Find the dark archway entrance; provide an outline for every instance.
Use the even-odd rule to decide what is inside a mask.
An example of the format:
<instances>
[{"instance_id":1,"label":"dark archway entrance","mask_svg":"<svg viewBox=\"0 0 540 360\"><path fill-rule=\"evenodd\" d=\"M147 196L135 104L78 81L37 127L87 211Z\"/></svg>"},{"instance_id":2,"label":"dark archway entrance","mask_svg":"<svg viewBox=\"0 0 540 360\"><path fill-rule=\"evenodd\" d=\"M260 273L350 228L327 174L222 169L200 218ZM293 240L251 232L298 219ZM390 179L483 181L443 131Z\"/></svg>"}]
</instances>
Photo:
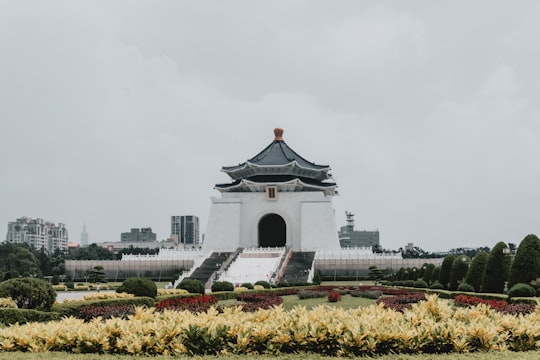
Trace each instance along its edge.
<instances>
[{"instance_id":1,"label":"dark archway entrance","mask_svg":"<svg viewBox=\"0 0 540 360\"><path fill-rule=\"evenodd\" d=\"M259 221L258 228L258 239L259 247L284 247L286 244L286 225L284 219L280 216L276 214L267 214Z\"/></svg>"}]
</instances>

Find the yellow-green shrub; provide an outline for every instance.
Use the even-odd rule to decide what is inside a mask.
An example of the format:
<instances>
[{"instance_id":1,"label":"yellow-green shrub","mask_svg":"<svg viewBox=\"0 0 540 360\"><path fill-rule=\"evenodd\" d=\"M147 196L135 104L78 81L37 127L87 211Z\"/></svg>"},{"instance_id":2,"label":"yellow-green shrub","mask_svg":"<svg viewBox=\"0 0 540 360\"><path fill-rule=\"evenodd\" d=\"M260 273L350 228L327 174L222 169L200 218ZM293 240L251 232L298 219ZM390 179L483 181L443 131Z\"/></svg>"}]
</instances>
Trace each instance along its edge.
<instances>
[{"instance_id":1,"label":"yellow-green shrub","mask_svg":"<svg viewBox=\"0 0 540 360\"><path fill-rule=\"evenodd\" d=\"M171 295L182 295L189 294L189 292L187 290L183 289L159 289L157 290L157 294L158 296Z\"/></svg>"},{"instance_id":2,"label":"yellow-green shrub","mask_svg":"<svg viewBox=\"0 0 540 360\"><path fill-rule=\"evenodd\" d=\"M132 298L135 296L132 294L125 293L107 292L103 292L99 293L96 293L83 296L84 300L96 300L115 299L121 299Z\"/></svg>"},{"instance_id":3,"label":"yellow-green shrub","mask_svg":"<svg viewBox=\"0 0 540 360\"><path fill-rule=\"evenodd\" d=\"M9 298L0 298L0 308L18 308L17 304L16 303L13 299Z\"/></svg>"},{"instance_id":4,"label":"yellow-green shrub","mask_svg":"<svg viewBox=\"0 0 540 360\"><path fill-rule=\"evenodd\" d=\"M32 324L0 329L0 351L31 351L35 352L56 351L125 354L173 355L182 354L245 354L299 352L344 356L374 356L387 353L404 353L411 354L445 352L499 351L509 350L518 351L540 350L540 311L518 317L499 313L484 304L469 308L454 308L445 300L440 300L435 296L429 296L427 300L414 305L402 313L376 306L346 309L322 305L309 309L299 306L287 312L282 306L243 314L239 308L225 308L222 313L213 308L205 313L194 314L187 311L181 312L165 310L160 313L140 307L127 320L115 319L87 323L71 317L45 324Z\"/></svg>"}]
</instances>

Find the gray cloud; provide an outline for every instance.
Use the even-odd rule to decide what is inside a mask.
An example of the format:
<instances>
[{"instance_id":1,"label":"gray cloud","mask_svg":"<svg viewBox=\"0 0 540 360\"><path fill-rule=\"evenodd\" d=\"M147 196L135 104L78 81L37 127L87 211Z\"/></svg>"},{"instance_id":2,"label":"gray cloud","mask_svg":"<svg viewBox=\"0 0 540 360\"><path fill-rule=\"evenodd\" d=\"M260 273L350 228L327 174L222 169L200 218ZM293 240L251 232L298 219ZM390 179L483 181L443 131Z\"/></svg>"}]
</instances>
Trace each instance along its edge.
<instances>
[{"instance_id":1,"label":"gray cloud","mask_svg":"<svg viewBox=\"0 0 540 360\"><path fill-rule=\"evenodd\" d=\"M204 231L214 184L227 180L220 166L238 164L258 152L272 140L272 128L284 127L287 144L316 163L331 164L341 195L334 200L338 225L344 224L346 209L355 213L357 228L380 229L382 246L395 249L411 241L424 249L441 250L459 246L491 246L498 241L518 242L528 233L539 233L538 215L539 105L538 24L534 20L540 9L536 3L451 2L431 4L412 2L343 2L339 3L291 1L285 2L69 2L46 2L2 2L0 14L0 136L4 155L0 159L0 233L6 233L7 223L25 215L66 223L75 242L86 220L91 241L118 241L120 233L132 227L151 226L161 239L168 236L170 215L193 214L200 216Z\"/></svg>"}]
</instances>

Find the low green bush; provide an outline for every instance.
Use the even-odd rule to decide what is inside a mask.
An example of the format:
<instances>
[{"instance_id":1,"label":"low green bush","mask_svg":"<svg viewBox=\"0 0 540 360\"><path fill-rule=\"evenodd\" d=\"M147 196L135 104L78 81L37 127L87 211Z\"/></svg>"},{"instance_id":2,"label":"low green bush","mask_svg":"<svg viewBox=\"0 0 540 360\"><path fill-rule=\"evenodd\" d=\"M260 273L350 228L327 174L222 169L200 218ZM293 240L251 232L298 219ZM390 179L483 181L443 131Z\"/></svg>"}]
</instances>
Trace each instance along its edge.
<instances>
[{"instance_id":1,"label":"low green bush","mask_svg":"<svg viewBox=\"0 0 540 360\"><path fill-rule=\"evenodd\" d=\"M511 297L535 297L536 295L536 290L531 286L527 284L523 283L518 283L513 286L508 292L508 296Z\"/></svg>"},{"instance_id":2,"label":"low green bush","mask_svg":"<svg viewBox=\"0 0 540 360\"><path fill-rule=\"evenodd\" d=\"M322 291L323 292L317 291L312 291L300 290L297 295L299 299L304 300L302 299L307 299L322 298L327 296L328 294L328 292Z\"/></svg>"},{"instance_id":3,"label":"low green bush","mask_svg":"<svg viewBox=\"0 0 540 360\"><path fill-rule=\"evenodd\" d=\"M200 294L204 294L205 293L204 284L200 281L195 279L191 279L187 278L189 279L183 279L180 284L178 284L176 288L178 289L182 289L186 290L190 293Z\"/></svg>"},{"instance_id":4,"label":"low green bush","mask_svg":"<svg viewBox=\"0 0 540 360\"><path fill-rule=\"evenodd\" d=\"M231 282L223 281L217 281L212 284L211 291L214 292L232 291L234 290L234 286Z\"/></svg>"},{"instance_id":5,"label":"low green bush","mask_svg":"<svg viewBox=\"0 0 540 360\"><path fill-rule=\"evenodd\" d=\"M121 286L117 288L116 293L123 293L121 292L132 294L136 296L142 296L154 298L157 296L157 286L152 280L143 278L139 278L133 277L134 278L129 278L124 281Z\"/></svg>"},{"instance_id":6,"label":"low green bush","mask_svg":"<svg viewBox=\"0 0 540 360\"><path fill-rule=\"evenodd\" d=\"M360 297L370 299L377 299L382 296L382 292L378 290L363 291L357 290L351 290L349 294L353 297Z\"/></svg>"},{"instance_id":7,"label":"low green bush","mask_svg":"<svg viewBox=\"0 0 540 360\"><path fill-rule=\"evenodd\" d=\"M264 287L265 289L269 289L270 288L270 284L266 281L258 281L253 284L255 285L260 285Z\"/></svg>"},{"instance_id":8,"label":"low green bush","mask_svg":"<svg viewBox=\"0 0 540 360\"><path fill-rule=\"evenodd\" d=\"M24 324L30 322L46 322L50 321L59 320L62 318L62 315L58 313L49 311L48 312L31 309L24 309L4 308L0 308L0 323L6 325L17 324Z\"/></svg>"},{"instance_id":9,"label":"low green bush","mask_svg":"<svg viewBox=\"0 0 540 360\"><path fill-rule=\"evenodd\" d=\"M457 291L466 292L475 292L475 290L473 286L467 283L462 283L458 285L457 290Z\"/></svg>"},{"instance_id":10,"label":"low green bush","mask_svg":"<svg viewBox=\"0 0 540 360\"><path fill-rule=\"evenodd\" d=\"M418 288L428 288L428 286L427 282L422 279L417 279L419 280L415 280L413 284L413 287Z\"/></svg>"},{"instance_id":11,"label":"low green bush","mask_svg":"<svg viewBox=\"0 0 540 360\"><path fill-rule=\"evenodd\" d=\"M437 281L435 282L428 287L431 289L437 289L444 290L444 286L442 284Z\"/></svg>"},{"instance_id":12,"label":"low green bush","mask_svg":"<svg viewBox=\"0 0 540 360\"><path fill-rule=\"evenodd\" d=\"M253 284L249 283L243 283L242 282L241 287L244 287L251 290L254 288Z\"/></svg>"}]
</instances>

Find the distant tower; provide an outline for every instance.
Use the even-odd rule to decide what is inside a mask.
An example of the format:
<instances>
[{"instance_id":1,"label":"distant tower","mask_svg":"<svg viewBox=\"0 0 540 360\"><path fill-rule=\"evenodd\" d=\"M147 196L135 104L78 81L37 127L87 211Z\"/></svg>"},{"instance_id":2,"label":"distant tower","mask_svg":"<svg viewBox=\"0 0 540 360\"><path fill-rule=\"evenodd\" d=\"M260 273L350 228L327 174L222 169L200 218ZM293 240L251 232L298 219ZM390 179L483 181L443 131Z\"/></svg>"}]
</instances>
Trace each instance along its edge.
<instances>
[{"instance_id":1,"label":"distant tower","mask_svg":"<svg viewBox=\"0 0 540 360\"><path fill-rule=\"evenodd\" d=\"M346 219L347 224L346 228L347 232L348 233L352 234L354 231L354 214L350 212L346 211L346 215L347 221Z\"/></svg>"},{"instance_id":2,"label":"distant tower","mask_svg":"<svg viewBox=\"0 0 540 360\"><path fill-rule=\"evenodd\" d=\"M88 234L86 230L86 224L83 225L83 230L81 234L80 241L81 247L87 247L88 245Z\"/></svg>"}]
</instances>

